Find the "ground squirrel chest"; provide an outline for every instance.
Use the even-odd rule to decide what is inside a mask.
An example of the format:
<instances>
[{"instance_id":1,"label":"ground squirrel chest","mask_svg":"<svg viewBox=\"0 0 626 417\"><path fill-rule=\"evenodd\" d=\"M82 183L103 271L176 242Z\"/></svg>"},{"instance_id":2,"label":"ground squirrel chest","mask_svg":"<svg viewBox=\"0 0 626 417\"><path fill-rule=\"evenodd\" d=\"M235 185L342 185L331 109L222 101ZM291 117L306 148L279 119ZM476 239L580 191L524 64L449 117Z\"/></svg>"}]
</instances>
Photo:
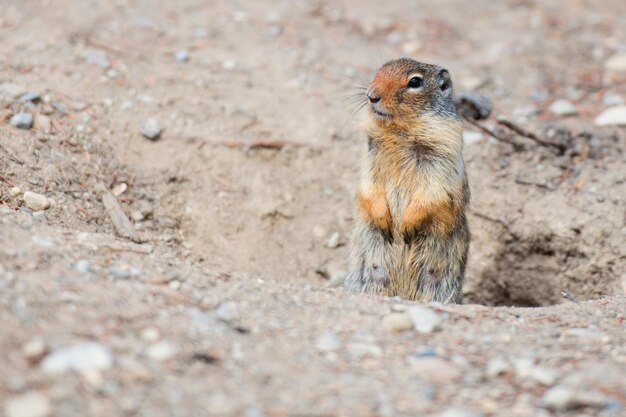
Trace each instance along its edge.
<instances>
[{"instance_id":1,"label":"ground squirrel chest","mask_svg":"<svg viewBox=\"0 0 626 417\"><path fill-rule=\"evenodd\" d=\"M452 102L452 83L448 71L437 66L420 63L410 59L399 59L387 63L380 68L367 90L364 98L368 101L368 112L363 129L368 143L361 170L361 182L356 201L358 215L351 241L351 250L346 287L348 291L379 293L411 300L453 302L462 302L462 286L470 239L465 212L470 196L462 155L462 122Z\"/></svg>"}]
</instances>

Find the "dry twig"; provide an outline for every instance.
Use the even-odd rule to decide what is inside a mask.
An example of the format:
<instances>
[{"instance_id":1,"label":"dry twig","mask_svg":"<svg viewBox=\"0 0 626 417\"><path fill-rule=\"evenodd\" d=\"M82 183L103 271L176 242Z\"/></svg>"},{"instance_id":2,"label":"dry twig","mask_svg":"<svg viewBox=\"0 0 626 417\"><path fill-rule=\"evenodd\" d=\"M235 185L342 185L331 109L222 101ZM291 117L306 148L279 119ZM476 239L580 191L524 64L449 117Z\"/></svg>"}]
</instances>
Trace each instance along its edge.
<instances>
[{"instance_id":1,"label":"dry twig","mask_svg":"<svg viewBox=\"0 0 626 417\"><path fill-rule=\"evenodd\" d=\"M137 233L132 224L124 212L116 197L107 189L102 186L101 197L102 201L107 213L112 221L117 234L122 237L127 238L135 242L140 243L141 241Z\"/></svg>"},{"instance_id":2,"label":"dry twig","mask_svg":"<svg viewBox=\"0 0 626 417\"><path fill-rule=\"evenodd\" d=\"M522 136L532 140L539 144L543 146L549 147L553 147L559 150L561 154L567 150L567 146L564 143L556 142L540 138L534 133L528 131L511 121L501 116L497 117L497 123L505 127Z\"/></svg>"}]
</instances>

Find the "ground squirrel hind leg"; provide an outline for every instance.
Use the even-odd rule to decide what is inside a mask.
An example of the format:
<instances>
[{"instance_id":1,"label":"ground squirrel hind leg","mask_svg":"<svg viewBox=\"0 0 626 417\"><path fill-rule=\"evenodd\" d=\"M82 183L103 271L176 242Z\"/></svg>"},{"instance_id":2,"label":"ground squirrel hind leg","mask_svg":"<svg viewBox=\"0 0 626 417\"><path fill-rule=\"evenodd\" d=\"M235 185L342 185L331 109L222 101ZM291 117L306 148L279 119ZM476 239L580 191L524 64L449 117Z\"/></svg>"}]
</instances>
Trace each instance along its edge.
<instances>
[{"instance_id":1,"label":"ground squirrel hind leg","mask_svg":"<svg viewBox=\"0 0 626 417\"><path fill-rule=\"evenodd\" d=\"M385 257L389 248L380 232L374 228L369 226L364 225L357 231L358 237L353 238L353 246L349 264L349 269L346 277L345 288L348 292L382 293L385 288L389 286L390 281L388 268L386 266Z\"/></svg>"},{"instance_id":2,"label":"ground squirrel hind leg","mask_svg":"<svg viewBox=\"0 0 626 417\"><path fill-rule=\"evenodd\" d=\"M462 303L463 294L462 289L463 278L447 270L442 273L438 273L427 266L423 266L420 272L418 283L418 293L421 301L429 302L434 301L444 303Z\"/></svg>"}]
</instances>

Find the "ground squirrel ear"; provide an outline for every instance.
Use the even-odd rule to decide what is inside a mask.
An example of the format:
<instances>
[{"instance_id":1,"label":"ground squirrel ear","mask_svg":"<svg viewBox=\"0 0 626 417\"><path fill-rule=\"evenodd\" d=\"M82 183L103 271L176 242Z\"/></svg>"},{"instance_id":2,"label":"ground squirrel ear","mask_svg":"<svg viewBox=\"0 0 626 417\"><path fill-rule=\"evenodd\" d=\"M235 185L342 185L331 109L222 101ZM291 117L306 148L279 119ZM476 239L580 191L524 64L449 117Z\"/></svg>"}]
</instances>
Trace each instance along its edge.
<instances>
[{"instance_id":1,"label":"ground squirrel ear","mask_svg":"<svg viewBox=\"0 0 626 417\"><path fill-rule=\"evenodd\" d=\"M451 94L452 88L452 81L449 72L445 69L441 69L437 76L437 78L438 86L444 94L448 96Z\"/></svg>"}]
</instances>

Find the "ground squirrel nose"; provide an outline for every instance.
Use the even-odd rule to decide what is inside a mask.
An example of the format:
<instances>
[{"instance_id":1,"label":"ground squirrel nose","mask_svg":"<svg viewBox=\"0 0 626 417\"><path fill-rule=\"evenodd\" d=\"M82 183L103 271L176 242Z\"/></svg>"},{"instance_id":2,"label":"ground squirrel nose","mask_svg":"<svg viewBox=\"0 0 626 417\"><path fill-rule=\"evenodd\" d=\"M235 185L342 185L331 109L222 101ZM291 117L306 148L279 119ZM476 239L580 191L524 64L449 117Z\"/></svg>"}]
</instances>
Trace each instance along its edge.
<instances>
[{"instance_id":1,"label":"ground squirrel nose","mask_svg":"<svg viewBox=\"0 0 626 417\"><path fill-rule=\"evenodd\" d=\"M371 92L369 90L366 94L368 98L371 103L377 103L379 100L380 102L381 97L377 96Z\"/></svg>"}]
</instances>

